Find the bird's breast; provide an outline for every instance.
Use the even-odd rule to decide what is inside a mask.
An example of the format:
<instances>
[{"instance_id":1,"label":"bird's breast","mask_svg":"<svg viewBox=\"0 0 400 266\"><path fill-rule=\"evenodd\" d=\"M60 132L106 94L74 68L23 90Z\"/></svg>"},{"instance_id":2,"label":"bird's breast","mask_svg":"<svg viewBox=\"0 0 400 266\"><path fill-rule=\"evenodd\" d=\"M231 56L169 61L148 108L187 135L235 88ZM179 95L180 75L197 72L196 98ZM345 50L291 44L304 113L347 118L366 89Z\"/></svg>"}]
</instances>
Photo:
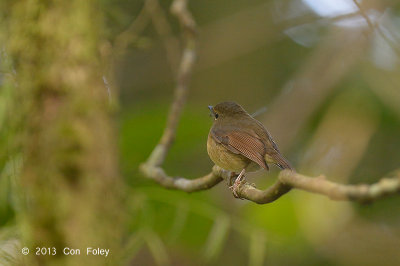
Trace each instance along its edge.
<instances>
[{"instance_id":1,"label":"bird's breast","mask_svg":"<svg viewBox=\"0 0 400 266\"><path fill-rule=\"evenodd\" d=\"M211 135L209 134L207 142L207 148L208 154L210 158L215 164L224 169L229 171L238 172L245 168L251 171L257 170L260 167L253 167L253 162L244 156L240 154L236 154L225 148L223 144L217 143Z\"/></svg>"}]
</instances>

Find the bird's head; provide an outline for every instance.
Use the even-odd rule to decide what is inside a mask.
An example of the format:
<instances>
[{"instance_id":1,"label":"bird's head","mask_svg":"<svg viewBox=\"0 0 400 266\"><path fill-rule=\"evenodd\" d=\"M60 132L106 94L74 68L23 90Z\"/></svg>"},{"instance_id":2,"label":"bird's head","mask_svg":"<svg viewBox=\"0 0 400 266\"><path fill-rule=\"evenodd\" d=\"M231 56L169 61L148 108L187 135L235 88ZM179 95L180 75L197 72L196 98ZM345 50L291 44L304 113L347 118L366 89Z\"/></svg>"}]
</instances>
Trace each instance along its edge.
<instances>
[{"instance_id":1,"label":"bird's head","mask_svg":"<svg viewBox=\"0 0 400 266\"><path fill-rule=\"evenodd\" d=\"M242 116L246 116L248 115L246 111L238 104L234 102L223 102L213 106L208 106L209 110L210 108L211 115L214 119L215 121L228 119L235 118Z\"/></svg>"}]
</instances>

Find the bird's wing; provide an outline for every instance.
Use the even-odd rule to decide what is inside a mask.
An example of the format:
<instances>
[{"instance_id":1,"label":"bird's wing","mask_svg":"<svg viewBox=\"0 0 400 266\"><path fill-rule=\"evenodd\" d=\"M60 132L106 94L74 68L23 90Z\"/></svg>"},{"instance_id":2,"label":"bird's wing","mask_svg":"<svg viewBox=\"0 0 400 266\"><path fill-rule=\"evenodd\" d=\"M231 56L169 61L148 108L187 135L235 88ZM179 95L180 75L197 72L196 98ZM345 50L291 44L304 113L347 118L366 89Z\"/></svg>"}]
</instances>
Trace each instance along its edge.
<instances>
[{"instance_id":1,"label":"bird's wing","mask_svg":"<svg viewBox=\"0 0 400 266\"><path fill-rule=\"evenodd\" d=\"M279 168L283 169L287 169L294 170L294 169L288 161L283 157L278 150L274 149L267 149L265 157L267 162L272 162L276 164Z\"/></svg>"},{"instance_id":2,"label":"bird's wing","mask_svg":"<svg viewBox=\"0 0 400 266\"><path fill-rule=\"evenodd\" d=\"M215 141L223 145L233 153L240 154L253 161L265 169L270 169L264 159L265 151L265 146L261 140L255 136L241 131L230 131L212 130L211 135Z\"/></svg>"},{"instance_id":3,"label":"bird's wing","mask_svg":"<svg viewBox=\"0 0 400 266\"><path fill-rule=\"evenodd\" d=\"M266 150L265 155L267 163L268 162L272 161L282 169L287 169L294 170L294 169L291 165L283 156L280 152L276 144L273 139L269 133L265 128L259 121L254 119L258 125L259 127L258 133L263 136L262 138L264 139L265 143Z\"/></svg>"}]
</instances>

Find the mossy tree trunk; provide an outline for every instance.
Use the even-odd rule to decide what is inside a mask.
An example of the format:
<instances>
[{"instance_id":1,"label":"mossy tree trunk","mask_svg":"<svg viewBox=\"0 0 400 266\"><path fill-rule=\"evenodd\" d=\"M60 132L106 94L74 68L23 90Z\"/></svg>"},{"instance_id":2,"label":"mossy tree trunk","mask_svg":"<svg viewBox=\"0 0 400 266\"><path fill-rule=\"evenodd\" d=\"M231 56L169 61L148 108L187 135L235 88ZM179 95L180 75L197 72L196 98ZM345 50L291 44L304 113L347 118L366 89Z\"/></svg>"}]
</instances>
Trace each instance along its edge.
<instances>
[{"instance_id":1,"label":"mossy tree trunk","mask_svg":"<svg viewBox=\"0 0 400 266\"><path fill-rule=\"evenodd\" d=\"M123 206L121 204L121 182L119 178L117 166L114 128L111 120L107 89L103 84L99 50L101 46L102 22L101 8L98 1L86 0L52 1L34 0L5 1L8 9L6 17L7 29L7 50L13 58L17 76L16 93L18 97L18 109L14 112L23 114L22 137L23 164L21 182L26 200L18 219L21 229L23 244L31 249L31 253L23 258L31 265L93 265L114 264L118 255L121 236ZM55 256L34 256L34 247L55 247L57 252ZM107 258L99 256L86 256L86 247L111 249ZM62 251L65 247L81 249L81 256L65 256Z\"/></svg>"}]
</instances>

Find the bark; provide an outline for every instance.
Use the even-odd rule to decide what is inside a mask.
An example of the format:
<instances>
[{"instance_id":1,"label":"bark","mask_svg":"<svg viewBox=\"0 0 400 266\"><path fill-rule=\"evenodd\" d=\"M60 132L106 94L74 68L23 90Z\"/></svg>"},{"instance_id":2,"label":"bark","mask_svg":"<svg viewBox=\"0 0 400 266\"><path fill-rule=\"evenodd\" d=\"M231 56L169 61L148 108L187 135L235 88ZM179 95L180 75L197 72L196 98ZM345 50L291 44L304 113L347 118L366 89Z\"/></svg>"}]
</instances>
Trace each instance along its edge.
<instances>
[{"instance_id":1,"label":"bark","mask_svg":"<svg viewBox=\"0 0 400 266\"><path fill-rule=\"evenodd\" d=\"M99 49L101 45L102 21L101 8L96 1L86 0L54 1L23 0L19 1L7 1L7 50L13 58L17 77L16 91L18 107L14 112L22 115L21 132L23 162L21 180L25 201L18 216L18 221L21 229L22 245L27 247L32 251L24 259L28 265L102 265L114 261L118 256L121 233L121 189L116 157L115 132L111 119L111 113L108 101L107 90L103 83ZM86 256L87 247L111 249L107 258L100 256ZM32 255L37 247L56 247L56 256L40 256ZM65 256L62 251L65 247L81 249L81 256Z\"/></svg>"}]
</instances>

